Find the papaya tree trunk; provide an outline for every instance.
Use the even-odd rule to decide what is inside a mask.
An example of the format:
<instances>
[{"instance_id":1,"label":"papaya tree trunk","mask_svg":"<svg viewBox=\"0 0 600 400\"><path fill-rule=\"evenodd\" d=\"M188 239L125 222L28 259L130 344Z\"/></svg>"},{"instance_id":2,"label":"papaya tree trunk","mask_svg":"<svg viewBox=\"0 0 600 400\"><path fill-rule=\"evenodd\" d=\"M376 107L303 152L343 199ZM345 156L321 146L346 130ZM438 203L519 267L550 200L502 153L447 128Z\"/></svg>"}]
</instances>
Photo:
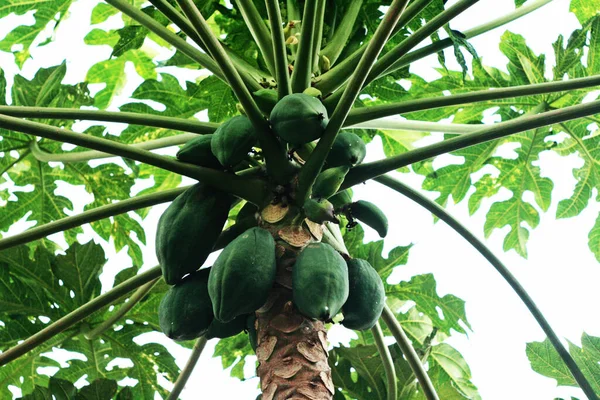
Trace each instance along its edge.
<instances>
[{"instance_id":1,"label":"papaya tree trunk","mask_svg":"<svg viewBox=\"0 0 600 400\"><path fill-rule=\"evenodd\" d=\"M257 372L260 379L263 400L332 400L334 388L328 363L327 336L325 325L322 321L312 320L300 314L292 302L291 279L292 268L300 248L289 244L289 241L281 240L282 232L295 232L294 239L306 238L306 243L315 241L306 227L275 227L271 225L265 227L273 233L277 242L278 272L277 283L265 305L256 312L257 347L256 352L259 363Z\"/></svg>"}]
</instances>

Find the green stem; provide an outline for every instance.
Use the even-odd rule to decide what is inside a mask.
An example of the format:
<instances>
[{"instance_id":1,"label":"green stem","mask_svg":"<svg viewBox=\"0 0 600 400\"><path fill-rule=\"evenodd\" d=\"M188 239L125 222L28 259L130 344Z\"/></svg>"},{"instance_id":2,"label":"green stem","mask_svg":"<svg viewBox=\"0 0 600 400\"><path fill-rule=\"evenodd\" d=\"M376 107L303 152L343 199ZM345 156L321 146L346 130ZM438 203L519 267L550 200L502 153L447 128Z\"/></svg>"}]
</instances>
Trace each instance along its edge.
<instances>
[{"instance_id":1,"label":"green stem","mask_svg":"<svg viewBox=\"0 0 600 400\"><path fill-rule=\"evenodd\" d=\"M188 43L183 39L170 31L148 15L135 8L124 0L106 0L106 2L130 17L154 33L199 64L206 68L222 80L225 80L225 76L217 64L207 54L203 53Z\"/></svg>"},{"instance_id":2,"label":"green stem","mask_svg":"<svg viewBox=\"0 0 600 400\"><path fill-rule=\"evenodd\" d=\"M341 86L351 76L367 47L366 43L355 51L341 62L337 64L327 72L317 78L314 86L318 89L325 95L331 93ZM398 22L396 27L392 33L391 37L394 37L410 21L426 7L432 0L415 0L409 4Z\"/></svg>"},{"instance_id":3,"label":"green stem","mask_svg":"<svg viewBox=\"0 0 600 400\"><path fill-rule=\"evenodd\" d=\"M476 132L455 137L435 144L412 150L402 154L374 162L362 164L350 170L340 190L379 176L404 166L446 153L492 140L501 138L512 134L529 130L595 114L600 113L600 100L534 115L528 115L484 128Z\"/></svg>"},{"instance_id":4,"label":"green stem","mask_svg":"<svg viewBox=\"0 0 600 400\"><path fill-rule=\"evenodd\" d=\"M26 339L24 341L0 354L0 367L19 357L72 326L95 312L117 300L133 290L143 285L160 277L161 273L160 267L156 266L138 275L127 280L101 295L95 298Z\"/></svg>"},{"instance_id":5,"label":"green stem","mask_svg":"<svg viewBox=\"0 0 600 400\"><path fill-rule=\"evenodd\" d=\"M320 54L327 57L332 65L334 65L344 48L349 38L352 33L356 23L356 20L363 4L363 0L351 0L348 5L340 23L331 39L323 49Z\"/></svg>"},{"instance_id":6,"label":"green stem","mask_svg":"<svg viewBox=\"0 0 600 400\"><path fill-rule=\"evenodd\" d=\"M398 21L406 5L409 0L394 0L388 9L361 59L358 66L334 111L323 134L314 150L300 171L298 178L298 187L296 195L297 204L302 205L311 194L312 187L321 169L337 135L343 124L363 84L373 65Z\"/></svg>"},{"instance_id":7,"label":"green stem","mask_svg":"<svg viewBox=\"0 0 600 400\"><path fill-rule=\"evenodd\" d=\"M297 55L295 59L291 80L291 85L293 93L298 93L302 92L307 88L311 86L312 59L312 55L314 36L314 27L317 11L316 6L317 0L306 0L302 17L301 30L301 35L299 41Z\"/></svg>"},{"instance_id":8,"label":"green stem","mask_svg":"<svg viewBox=\"0 0 600 400\"><path fill-rule=\"evenodd\" d=\"M179 396L184 388L204 349L207 342L206 337L202 336L196 340L189 358L185 366L178 377L172 390L167 399L168 400L175 400L179 399Z\"/></svg>"},{"instance_id":9,"label":"green stem","mask_svg":"<svg viewBox=\"0 0 600 400\"><path fill-rule=\"evenodd\" d=\"M113 154L97 151L70 152L64 153L49 153L41 149L37 141L31 141L30 148L36 160L43 162L60 162L64 163L81 162L86 162L93 160L114 157ZM181 134L138 143L131 144L130 146L146 150L161 149L173 146L184 144L198 136L194 134Z\"/></svg>"},{"instance_id":10,"label":"green stem","mask_svg":"<svg viewBox=\"0 0 600 400\"><path fill-rule=\"evenodd\" d=\"M463 32L467 39L475 37L511 22L538 9L552 1L553 0L538 0L530 2L503 16ZM394 62L383 74L386 75L393 72L427 56L434 54L453 45L453 42L448 38L444 39L409 53Z\"/></svg>"},{"instance_id":11,"label":"green stem","mask_svg":"<svg viewBox=\"0 0 600 400\"><path fill-rule=\"evenodd\" d=\"M280 99L287 95L292 93L289 75L287 53L281 18L281 14L278 0L266 0L266 6L269 18L270 25L273 38L273 48L275 68L275 73L278 89L278 98Z\"/></svg>"},{"instance_id":12,"label":"green stem","mask_svg":"<svg viewBox=\"0 0 600 400\"><path fill-rule=\"evenodd\" d=\"M10 129L20 132L78 145L128 158L145 163L199 180L216 188L227 192L257 204L261 204L267 196L267 190L266 183L258 179L246 179L229 173L184 163L137 148L128 145L105 139L77 133L66 129L11 117L0 114L0 124L6 129Z\"/></svg>"},{"instance_id":13,"label":"green stem","mask_svg":"<svg viewBox=\"0 0 600 400\"><path fill-rule=\"evenodd\" d=\"M278 180L285 180L290 172L290 165L286 157L285 151L271 130L269 124L258 107L247 88L243 83L238 72L233 65L217 39L213 34L209 26L195 5L191 0L178 0L179 4L206 45L211 54L222 69L227 81L240 102L256 131L257 136L264 154L268 171Z\"/></svg>"},{"instance_id":14,"label":"green stem","mask_svg":"<svg viewBox=\"0 0 600 400\"><path fill-rule=\"evenodd\" d=\"M244 20L260 51L267 67L273 76L275 76L274 56L272 39L269 31L257 9L252 1L244 0L237 0L236 2Z\"/></svg>"},{"instance_id":15,"label":"green stem","mask_svg":"<svg viewBox=\"0 0 600 400\"><path fill-rule=\"evenodd\" d=\"M0 114L16 117L47 119L63 119L86 120L112 122L116 122L129 124L163 128L200 134L209 134L214 132L218 128L219 124L188 119L140 113L131 112L77 109L67 108L39 107L15 106L0 106Z\"/></svg>"},{"instance_id":16,"label":"green stem","mask_svg":"<svg viewBox=\"0 0 600 400\"><path fill-rule=\"evenodd\" d=\"M155 285L158 281L159 277L139 287L129 299L129 300L120 307L114 314L90 331L85 334L86 339L93 340L97 338L110 328L125 315L138 303L142 300Z\"/></svg>"},{"instance_id":17,"label":"green stem","mask_svg":"<svg viewBox=\"0 0 600 400\"><path fill-rule=\"evenodd\" d=\"M386 53L376 62L364 83L363 87L366 86L381 75L385 71L397 60L423 41L436 31L442 27L452 19L479 1L480 0L459 0L458 2L435 17L403 41ZM330 108L339 101L341 89L325 100L325 105Z\"/></svg>"},{"instance_id":18,"label":"green stem","mask_svg":"<svg viewBox=\"0 0 600 400\"><path fill-rule=\"evenodd\" d=\"M381 317L390 330L416 377L427 400L440 400L433 385L409 339L406 335L404 331L393 313L386 304Z\"/></svg>"},{"instance_id":19,"label":"green stem","mask_svg":"<svg viewBox=\"0 0 600 400\"><path fill-rule=\"evenodd\" d=\"M422 132L438 132L460 134L470 133L475 132L481 129L481 125L469 124L459 124L411 120L376 119L344 127L351 129L355 128L385 130L400 130Z\"/></svg>"},{"instance_id":20,"label":"green stem","mask_svg":"<svg viewBox=\"0 0 600 400\"><path fill-rule=\"evenodd\" d=\"M149 194L136 197L109 204L85 211L80 214L63 218L40 226L34 227L21 233L15 235L0 239L0 251L46 237L52 234L60 232L89 223L135 210L172 201L191 186L186 186L155 193Z\"/></svg>"},{"instance_id":21,"label":"green stem","mask_svg":"<svg viewBox=\"0 0 600 400\"><path fill-rule=\"evenodd\" d=\"M358 108L351 111L346 121L345 125L353 125L373 119L378 118L405 113L449 106L470 103L492 100L504 99L513 97L534 95L573 90L585 88L600 85L600 75L595 75L590 77L571 79L564 81L551 82L510 87L489 89L431 98L424 98L370 107Z\"/></svg>"},{"instance_id":22,"label":"green stem","mask_svg":"<svg viewBox=\"0 0 600 400\"><path fill-rule=\"evenodd\" d=\"M384 334L378 321L371 330L376 346L380 355L385 372L386 378L387 400L397 400L397 386L395 369L392 357L390 352L384 341Z\"/></svg>"},{"instance_id":23,"label":"green stem","mask_svg":"<svg viewBox=\"0 0 600 400\"><path fill-rule=\"evenodd\" d=\"M382 176L375 179L380 183L396 191L409 198L423 207L445 222L473 246L482 255L489 261L515 292L528 309L544 332L553 346L567 366L580 387L590 400L597 400L598 397L570 354L560 341L558 337L533 300L526 291L508 269L493 253L483 242L478 239L439 205L408 186L389 176Z\"/></svg>"},{"instance_id":24,"label":"green stem","mask_svg":"<svg viewBox=\"0 0 600 400\"><path fill-rule=\"evenodd\" d=\"M149 0L151 3L198 45L202 50L208 54L208 51L204 43L187 18L184 16L174 7L165 0ZM233 62L248 87L253 91L259 90L261 87L257 82L262 78L268 78L267 74L251 65L247 62L239 57L230 49L224 45L225 49L232 59Z\"/></svg>"},{"instance_id":25,"label":"green stem","mask_svg":"<svg viewBox=\"0 0 600 400\"><path fill-rule=\"evenodd\" d=\"M319 56L322 44L325 12L327 1L325 0L317 0L316 10L316 19L314 29L313 38L312 61L312 71L317 73L319 66L318 68L319 60Z\"/></svg>"}]
</instances>

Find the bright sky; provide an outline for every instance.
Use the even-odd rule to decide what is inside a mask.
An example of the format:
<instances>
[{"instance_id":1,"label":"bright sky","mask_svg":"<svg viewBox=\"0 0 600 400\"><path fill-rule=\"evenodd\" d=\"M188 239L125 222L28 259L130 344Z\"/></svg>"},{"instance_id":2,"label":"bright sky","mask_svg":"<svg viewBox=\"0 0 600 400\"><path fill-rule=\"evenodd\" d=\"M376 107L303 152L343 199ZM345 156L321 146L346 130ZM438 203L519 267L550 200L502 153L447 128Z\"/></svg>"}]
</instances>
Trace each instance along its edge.
<instances>
[{"instance_id":1,"label":"bright sky","mask_svg":"<svg viewBox=\"0 0 600 400\"><path fill-rule=\"evenodd\" d=\"M460 237L443 223L433 224L430 214L411 202L373 182L355 189L355 197L376 202L390 218L390 231L386 241L386 251L396 246L414 243L407 266L399 267L392 278L406 280L415 275L432 272L438 281L438 295L453 294L466 301L467 316L474 330L467 336L455 336L447 341L462 353L472 369L473 380L484 400L549 400L558 397L583 396L580 390L556 388L556 382L531 371L525 352L526 342L543 341L544 335L517 297L488 263ZM543 153L540 162L543 174L554 179L555 189L552 205L530 237L528 261L511 252L502 252L502 240L509 227L494 232L486 243L506 264L530 293L560 337L579 345L582 332L600 337L600 321L597 317L597 283L600 279L598 264L587 247L587 236L600 209L597 204L591 206L578 218L556 221L554 217L558 200L571 196L575 183L571 170L582 162L575 158L561 158L553 154ZM556 0L531 15L471 40L485 64L503 68L507 62L498 49L499 37L507 29L524 35L535 53L545 52L551 67L552 43L560 33L567 36L579 25L574 16L568 12L569 0ZM86 47L82 40L94 2L78 1L72 8L72 16L63 22L56 36L57 42L34 51L21 73L30 79L38 68L59 64L68 48L68 73L65 84L82 81L89 66L110 56L110 48ZM258 378L252 378L243 382L229 378L229 371L222 371L220 360L211 357L215 343L210 341L181 398L186 399L212 397L253 399L258 393ZM464 30L509 12L515 7L512 0L482 0L452 23L452 29ZM109 286L116 271L131 265L125 250L116 254L86 226L80 241L87 242L91 236L104 245L109 261L102 279ZM469 216L465 202L457 206L449 205L446 209L481 238L486 213L491 203L488 199L474 216ZM148 244L144 249L146 268L157 264L154 252L155 229L158 218L166 206L156 206L143 222ZM190 352L157 333L144 337L143 341L159 341L169 348L182 368ZM436 56L414 63L412 71L428 79L435 78ZM127 95L142 81L132 73L126 88L111 109L126 101ZM368 145L368 161L382 158L381 142L378 138ZM0 65L9 76L17 72L9 54L0 52ZM352 333L337 327L330 332L331 342L347 341ZM75 212L81 212L84 204L92 199L81 189L78 194ZM17 18L9 18L0 25L0 39L12 27ZM402 175L403 181L419 189L421 177ZM119 27L118 18L113 18L98 27L105 29ZM377 240L375 232L366 228L367 240ZM254 375L252 359L246 369L248 378ZM20 224L8 233L22 231L28 225ZM59 190L73 192L73 188L63 184ZM509 192L502 192L496 200L509 197ZM185 78L192 79L198 74L190 72ZM32 22L31 14L22 19ZM454 58L448 53L447 60Z\"/></svg>"}]
</instances>

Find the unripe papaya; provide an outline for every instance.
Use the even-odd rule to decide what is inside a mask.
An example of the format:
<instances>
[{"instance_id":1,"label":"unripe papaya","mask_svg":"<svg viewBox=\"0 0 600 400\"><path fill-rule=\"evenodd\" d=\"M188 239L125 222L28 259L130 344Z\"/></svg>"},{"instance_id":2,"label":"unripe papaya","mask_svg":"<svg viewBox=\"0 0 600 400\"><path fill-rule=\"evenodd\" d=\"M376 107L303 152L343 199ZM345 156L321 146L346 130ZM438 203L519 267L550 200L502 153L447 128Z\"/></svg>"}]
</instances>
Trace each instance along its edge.
<instances>
[{"instance_id":1,"label":"unripe papaya","mask_svg":"<svg viewBox=\"0 0 600 400\"><path fill-rule=\"evenodd\" d=\"M363 140L357 135L351 132L345 131L341 131L337 136L326 160L328 166L334 167L341 166L345 166L352 167L361 163L364 159L366 155L366 146Z\"/></svg>"},{"instance_id":2,"label":"unripe papaya","mask_svg":"<svg viewBox=\"0 0 600 400\"><path fill-rule=\"evenodd\" d=\"M309 142L302 145L295 149L295 154L299 157L305 162L312 153L316 147L316 143L314 142Z\"/></svg>"},{"instance_id":3,"label":"unripe papaya","mask_svg":"<svg viewBox=\"0 0 600 400\"><path fill-rule=\"evenodd\" d=\"M264 304L275 281L276 271L275 243L273 238L267 230L255 226L243 233L226 246L213 265L209 279L209 292L213 305L213 310L215 317L222 322L229 322L239 315L252 313Z\"/></svg>"},{"instance_id":4,"label":"unripe papaya","mask_svg":"<svg viewBox=\"0 0 600 400\"><path fill-rule=\"evenodd\" d=\"M241 315L226 323L222 322L215 318L210 325L207 330L205 334L207 339L217 338L222 339L234 336L244 331L246 327L247 315Z\"/></svg>"},{"instance_id":5,"label":"unripe papaya","mask_svg":"<svg viewBox=\"0 0 600 400\"><path fill-rule=\"evenodd\" d=\"M327 111L319 99L306 94L300 93L295 93L283 97L274 107L270 115L270 121L274 132L281 138L292 145L297 146L313 141L320 138L326 127L328 122L328 116Z\"/></svg>"},{"instance_id":6,"label":"unripe papaya","mask_svg":"<svg viewBox=\"0 0 600 400\"><path fill-rule=\"evenodd\" d=\"M353 192L350 188L337 193L333 196L329 198L329 200L333 205L336 209L338 209L348 204L352 203L352 200Z\"/></svg>"},{"instance_id":7,"label":"unripe papaya","mask_svg":"<svg viewBox=\"0 0 600 400\"><path fill-rule=\"evenodd\" d=\"M327 221L339 223L339 221L334 214L334 207L328 200L324 199L314 200L316 199L308 199L304 204L303 209L306 217L310 220L319 224L321 224Z\"/></svg>"},{"instance_id":8,"label":"unripe papaya","mask_svg":"<svg viewBox=\"0 0 600 400\"><path fill-rule=\"evenodd\" d=\"M222 169L221 164L212 152L211 147L212 134L208 134L204 135L201 135L186 143L178 152L176 156L179 161L185 162L204 167L219 169Z\"/></svg>"},{"instance_id":9,"label":"unripe papaya","mask_svg":"<svg viewBox=\"0 0 600 400\"><path fill-rule=\"evenodd\" d=\"M243 160L248 154L257 141L254 128L249 119L244 116L235 116L224 123L216 130L211 141L211 148L212 152L222 165L227 168L231 168Z\"/></svg>"},{"instance_id":10,"label":"unripe papaya","mask_svg":"<svg viewBox=\"0 0 600 400\"><path fill-rule=\"evenodd\" d=\"M261 89L253 93L253 97L256 103L259 108L265 115L269 115L275 106L278 100L278 96L277 91L269 89Z\"/></svg>"},{"instance_id":11,"label":"unripe papaya","mask_svg":"<svg viewBox=\"0 0 600 400\"><path fill-rule=\"evenodd\" d=\"M309 87L303 91L303 93L316 98L321 99L322 97L322 92L318 89L313 87Z\"/></svg>"},{"instance_id":12,"label":"unripe papaya","mask_svg":"<svg viewBox=\"0 0 600 400\"><path fill-rule=\"evenodd\" d=\"M292 269L292 288L293 302L301 313L310 318L328 321L336 315L348 298L349 291L348 270L345 260L331 245L319 242L309 244L300 252Z\"/></svg>"},{"instance_id":13,"label":"unripe papaya","mask_svg":"<svg viewBox=\"0 0 600 400\"><path fill-rule=\"evenodd\" d=\"M387 235L388 227L388 219L381 209L371 202L360 200L360 201L353 203L349 206L350 213L353 218L355 218L369 226L378 232L379 236L383 238Z\"/></svg>"},{"instance_id":14,"label":"unripe papaya","mask_svg":"<svg viewBox=\"0 0 600 400\"><path fill-rule=\"evenodd\" d=\"M357 330L366 330L372 328L380 317L385 304L385 291L383 283L377 272L366 260L358 259L352 259L347 262L349 281L349 296L342 308L343 318L342 325L350 329Z\"/></svg>"},{"instance_id":15,"label":"unripe papaya","mask_svg":"<svg viewBox=\"0 0 600 400\"><path fill-rule=\"evenodd\" d=\"M229 210L233 200L232 196L201 183L197 183L180 195L172 202L159 219L156 237L156 252L165 282L172 285L180 281L183 276L200 268L210 253L226 221Z\"/></svg>"},{"instance_id":16,"label":"unripe papaya","mask_svg":"<svg viewBox=\"0 0 600 400\"><path fill-rule=\"evenodd\" d=\"M162 331L170 338L176 340L189 340L197 338L206 333L213 320L213 315L212 306L208 292L208 285L209 269L202 269L189 275L176 285L171 287L165 294L160 303L158 311L159 323Z\"/></svg>"},{"instance_id":17,"label":"unripe papaya","mask_svg":"<svg viewBox=\"0 0 600 400\"><path fill-rule=\"evenodd\" d=\"M321 172L317 177L312 189L312 198L324 198L326 199L334 195L338 190L342 184L349 170L349 166L340 166L338 167L330 168Z\"/></svg>"}]
</instances>

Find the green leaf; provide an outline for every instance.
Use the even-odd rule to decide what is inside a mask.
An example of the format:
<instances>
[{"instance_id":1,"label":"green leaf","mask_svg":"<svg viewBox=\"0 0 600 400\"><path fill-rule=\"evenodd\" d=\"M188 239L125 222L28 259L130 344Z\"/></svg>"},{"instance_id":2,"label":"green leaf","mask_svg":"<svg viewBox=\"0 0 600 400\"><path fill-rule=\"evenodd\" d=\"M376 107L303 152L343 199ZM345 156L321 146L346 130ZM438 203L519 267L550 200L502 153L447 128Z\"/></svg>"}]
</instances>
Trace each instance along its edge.
<instances>
[{"instance_id":1,"label":"green leaf","mask_svg":"<svg viewBox=\"0 0 600 400\"><path fill-rule=\"evenodd\" d=\"M558 385L567 386L577 386L577 384L570 372L548 339L546 339L542 342L533 342L527 343L526 349L526 353L533 370L543 375L556 380Z\"/></svg>"},{"instance_id":2,"label":"green leaf","mask_svg":"<svg viewBox=\"0 0 600 400\"><path fill-rule=\"evenodd\" d=\"M58 400L70 400L74 398L78 389L71 383L72 382L52 377L49 380L49 388L53 396Z\"/></svg>"},{"instance_id":3,"label":"green leaf","mask_svg":"<svg viewBox=\"0 0 600 400\"><path fill-rule=\"evenodd\" d=\"M514 85L522 84L537 83L541 83L545 81L544 77L545 65L545 55L536 56L533 52L526 44L523 36L507 31L502 36L500 47L501 51L508 57L509 63L507 67L514 81Z\"/></svg>"},{"instance_id":4,"label":"green leaf","mask_svg":"<svg viewBox=\"0 0 600 400\"><path fill-rule=\"evenodd\" d=\"M115 44L112 52L111 57L118 57L122 55L129 50L134 50L139 49L142 45L148 33L147 29L141 26L135 25L131 25L120 29L116 31L119 36L119 41Z\"/></svg>"},{"instance_id":5,"label":"green leaf","mask_svg":"<svg viewBox=\"0 0 600 400\"><path fill-rule=\"evenodd\" d=\"M92 9L91 20L91 24L99 24L105 21L112 16L117 14L118 10L114 7L108 4L104 3L99 3Z\"/></svg>"},{"instance_id":6,"label":"green leaf","mask_svg":"<svg viewBox=\"0 0 600 400\"><path fill-rule=\"evenodd\" d=\"M600 215L599 215L592 229L589 233L588 238L588 243L589 247L592 251L598 261L600 262Z\"/></svg>"},{"instance_id":7,"label":"green leaf","mask_svg":"<svg viewBox=\"0 0 600 400\"><path fill-rule=\"evenodd\" d=\"M336 348L329 353L329 364L331 368L333 381L336 387L342 387L352 398L363 399L386 399L385 373L382 362L374 345L366 346L361 345L351 348L342 347Z\"/></svg>"},{"instance_id":8,"label":"green leaf","mask_svg":"<svg viewBox=\"0 0 600 400\"><path fill-rule=\"evenodd\" d=\"M77 393L76 400L111 400L117 391L117 384L114 380L102 379L97 379L89 385L84 387Z\"/></svg>"},{"instance_id":9,"label":"green leaf","mask_svg":"<svg viewBox=\"0 0 600 400\"><path fill-rule=\"evenodd\" d=\"M35 386L34 391L20 398L20 400L52 400L52 395L49 389L39 386Z\"/></svg>"},{"instance_id":10,"label":"green leaf","mask_svg":"<svg viewBox=\"0 0 600 400\"><path fill-rule=\"evenodd\" d=\"M589 48L587 60L588 72L589 75L596 75L600 73L600 17L595 17L591 23L591 29L589 44Z\"/></svg>"},{"instance_id":11,"label":"green leaf","mask_svg":"<svg viewBox=\"0 0 600 400\"><path fill-rule=\"evenodd\" d=\"M569 11L575 14L580 23L582 24L590 18L595 17L598 13L598 9L597 4L592 1L580 0L571 0L570 4Z\"/></svg>"},{"instance_id":12,"label":"green leaf","mask_svg":"<svg viewBox=\"0 0 600 400\"><path fill-rule=\"evenodd\" d=\"M243 370L244 369L247 357L255 354L251 347L246 333L241 333L235 336L221 340L216 344L213 357L221 357L221 362L224 370L225 369L232 367L230 373L232 377L244 380L245 378Z\"/></svg>"},{"instance_id":13,"label":"green leaf","mask_svg":"<svg viewBox=\"0 0 600 400\"><path fill-rule=\"evenodd\" d=\"M436 388L440 397L446 399L450 399L454 398L459 399L465 398L477 400L481 399L475 386L471 381L472 378L470 369L466 362L460 353L451 346L445 343L440 344L432 347L431 354L432 366L429 371L430 376L437 382Z\"/></svg>"}]
</instances>

